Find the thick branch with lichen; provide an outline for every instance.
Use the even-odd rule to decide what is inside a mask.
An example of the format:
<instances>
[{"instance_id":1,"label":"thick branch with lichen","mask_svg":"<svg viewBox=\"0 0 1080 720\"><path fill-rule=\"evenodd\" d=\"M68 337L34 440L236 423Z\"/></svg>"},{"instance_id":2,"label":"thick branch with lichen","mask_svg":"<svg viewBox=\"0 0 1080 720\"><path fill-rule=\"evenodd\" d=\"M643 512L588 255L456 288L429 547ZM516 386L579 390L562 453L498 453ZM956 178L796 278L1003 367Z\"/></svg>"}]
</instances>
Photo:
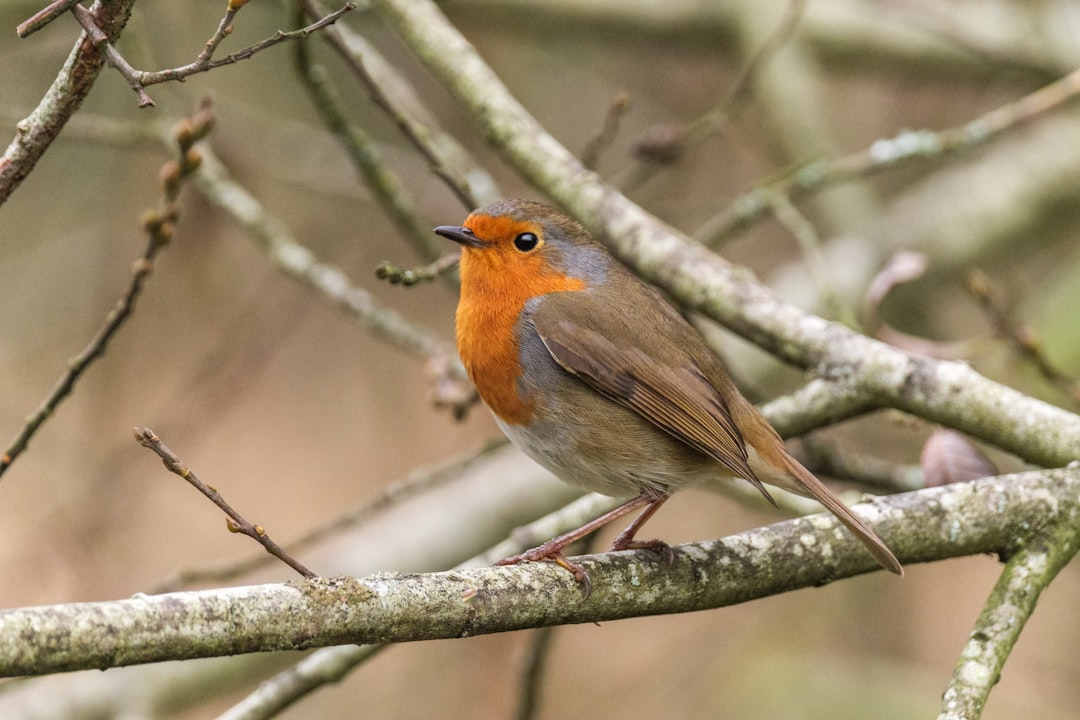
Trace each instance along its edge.
<instances>
[{"instance_id":1,"label":"thick branch with lichen","mask_svg":"<svg viewBox=\"0 0 1080 720\"><path fill-rule=\"evenodd\" d=\"M360 579L340 578L131 598L126 600L14 609L0 612L0 675L26 675L243 653L348 644L451 638L562 624L583 623L717 608L799 588L812 587L873 570L874 560L827 514L788 521L717 540L678 546L670 567L645 550L583 557L596 589L587 599L569 573L549 563L424 574L383 573ZM1075 526L1080 512L1080 468L990 478L883 498L859 509L907 563L984 553L1010 554L1022 545L1040 543L1062 526Z\"/></svg>"}]
</instances>

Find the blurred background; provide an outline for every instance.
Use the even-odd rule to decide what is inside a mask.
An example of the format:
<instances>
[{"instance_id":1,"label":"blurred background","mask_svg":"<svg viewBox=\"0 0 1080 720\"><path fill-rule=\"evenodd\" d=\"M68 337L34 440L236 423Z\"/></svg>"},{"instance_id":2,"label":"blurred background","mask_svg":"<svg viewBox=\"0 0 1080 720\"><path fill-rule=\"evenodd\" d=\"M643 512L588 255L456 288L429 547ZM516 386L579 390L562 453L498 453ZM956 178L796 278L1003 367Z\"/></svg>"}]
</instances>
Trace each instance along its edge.
<instances>
[{"instance_id":1,"label":"blurred background","mask_svg":"<svg viewBox=\"0 0 1080 720\"><path fill-rule=\"evenodd\" d=\"M132 439L132 426L150 426L193 470L283 543L370 501L413 471L481 448L500 433L481 406L459 422L434 404L425 361L378 340L322 296L277 270L248 232L189 185L175 239L161 254L134 316L0 482L0 607L114 599L154 590L176 572L257 555L253 542L227 533L220 513ZM444 10L539 121L571 150L582 154L599 134L614 102L628 102L614 136L598 155L597 170L663 220L693 234L730 207L742 194L809 161L841 157L911 130L952 128L1025 96L1080 66L1080 2L824 1L801 6L784 2L453 1ZM378 262L413 266L424 262L376 203L296 81L292 48L284 44L241 63L148 89L158 107L140 110L123 78L105 70L80 113L0 212L0 443L7 444L113 307L146 243L138 218L159 201L158 169L172 154L159 132L211 94L218 123L208 143L230 172L303 245L383 303L450 343L457 292L441 280L407 289L375 280ZM862 175L796 201L827 271L813 271L790 224L766 216L723 233L718 250L806 308L845 320L864 316L863 293L895 250L926 253L928 272L888 294L878 311L898 331L944 343L985 374L1074 411L1078 401L1020 359L967 289L970 272L980 270L1008 317L1038 337L1043 357L1066 376L1080 375L1080 122L1075 108L1047 114L971 151ZM537 717L909 718L930 716L999 568L996 558L974 557L909 568L903 581L881 573L717 611L557 629ZM300 557L322 575L447 567L483 549L538 512L528 502L556 484L513 450L502 450L469 466L460 478ZM512 716L530 632L397 646L281 717L348 717ZM121 697L157 716L200 719L221 713L294 656L277 655L53 677L0 689L3 717L94 717L90 698ZM1075 718L1080 704L1080 629L1074 621L1080 578L1070 566L1046 592L990 699L984 718ZM316 37L308 47L336 84L352 122L369 134L429 225L459 223L469 211L430 170L342 63ZM0 116L8 138L52 82L78 34L68 16L23 41L12 30L44 4L20 0L0 5ZM217 26L224 2L166 3L139 2L118 49L138 68L157 69L190 63ZM493 175L505 196L538 197L485 147L469 120L372 12L360 9L342 21L369 40L414 86L435 117ZM677 495L649 526L673 544L720 536L780 519L717 495ZM846 451L913 465L932 426L884 411L817 433ZM804 376L728 337L724 355L751 398L768 399L798 386ZM218 54L236 51L288 25L291 3L251 3ZM287 580L291 571L274 565L230 584ZM1022 469L1021 462L986 449L1002 471Z\"/></svg>"}]
</instances>

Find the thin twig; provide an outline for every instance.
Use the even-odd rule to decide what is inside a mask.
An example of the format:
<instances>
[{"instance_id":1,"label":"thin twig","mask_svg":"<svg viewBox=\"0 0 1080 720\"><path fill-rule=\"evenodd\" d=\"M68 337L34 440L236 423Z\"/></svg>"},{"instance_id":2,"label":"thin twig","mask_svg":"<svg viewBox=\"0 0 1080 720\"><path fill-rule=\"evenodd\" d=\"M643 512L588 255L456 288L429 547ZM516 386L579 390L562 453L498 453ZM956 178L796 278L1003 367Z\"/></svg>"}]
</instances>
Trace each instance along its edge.
<instances>
[{"instance_id":1,"label":"thin twig","mask_svg":"<svg viewBox=\"0 0 1080 720\"><path fill-rule=\"evenodd\" d=\"M54 1L25 21L17 26L17 33L20 38L25 38L50 23L58 17L66 12L80 0L54 0Z\"/></svg>"},{"instance_id":2,"label":"thin twig","mask_svg":"<svg viewBox=\"0 0 1080 720\"><path fill-rule=\"evenodd\" d=\"M227 526L230 532L243 534L259 542L267 551L306 578L313 578L317 575L298 561L272 540L261 526L249 522L227 503L217 490L203 483L160 439L150 428L134 428L135 438L140 444L156 453L162 460L166 468L189 483L221 509L228 517Z\"/></svg>"},{"instance_id":3,"label":"thin twig","mask_svg":"<svg viewBox=\"0 0 1080 720\"><path fill-rule=\"evenodd\" d=\"M307 26L293 31L279 31L273 36L218 60L212 59L212 54L230 31L233 18L239 9L246 3L230 0L226 13L214 35L210 38L194 62L179 67L156 71L140 71L129 64L115 48L104 32L99 29L89 11L77 4L72 6L72 10L91 42L102 54L109 66L118 71L127 81L139 97L139 107L154 106L153 100L145 91L144 87L165 82L183 80L189 76L247 59L259 52L285 41L306 38L315 32L334 23L343 15L356 7L355 3L347 2L344 6Z\"/></svg>"},{"instance_id":4,"label":"thin twig","mask_svg":"<svg viewBox=\"0 0 1080 720\"><path fill-rule=\"evenodd\" d=\"M447 274L457 265L460 259L460 252L451 252L443 255L433 262L423 266L412 268L403 268L388 262L383 262L378 265L375 270L376 277L387 281L393 284L399 284L408 287L424 282L430 281Z\"/></svg>"},{"instance_id":5,"label":"thin twig","mask_svg":"<svg viewBox=\"0 0 1080 720\"><path fill-rule=\"evenodd\" d=\"M68 362L68 367L39 406L26 420L23 427L0 457L0 477L9 468L16 458L26 450L32 437L72 391L82 375L94 361L103 355L108 344L132 313L153 268L153 263L159 251L169 243L174 233L179 211L178 200L182 184L199 166L202 158L194 144L208 135L213 126L213 117L210 106L205 102L194 115L178 124L173 133L178 150L178 158L165 164L161 172L162 194L158 209L147 212L141 220L148 239L144 253L134 264L130 283L107 316L104 323L85 348Z\"/></svg>"},{"instance_id":6,"label":"thin twig","mask_svg":"<svg viewBox=\"0 0 1080 720\"><path fill-rule=\"evenodd\" d=\"M287 551L292 555L338 534L357 528L407 500L454 481L472 464L482 457L507 444L501 439L487 444L479 449L432 466L417 469L402 479L387 486L377 497L334 518L310 530L295 540L287 543ZM156 594L170 592L201 583L219 583L233 580L262 567L271 562L272 558L264 553L234 562L183 570L167 578L152 591Z\"/></svg>"},{"instance_id":7,"label":"thin twig","mask_svg":"<svg viewBox=\"0 0 1080 720\"><path fill-rule=\"evenodd\" d=\"M98 27L89 11L76 2L71 8L74 15L86 33L89 40L103 55L108 66L118 71L120 75L126 79L139 98L138 107L153 107L155 103L145 90L136 70L123 57L116 49L102 30Z\"/></svg>"},{"instance_id":8,"label":"thin twig","mask_svg":"<svg viewBox=\"0 0 1080 720\"><path fill-rule=\"evenodd\" d=\"M1074 404L1080 401L1080 381L1057 368L1047 357L1036 332L1030 325L1016 321L1004 303L995 294L991 281L983 272L975 270L969 273L966 284L967 289L990 324L997 336L1007 341L1021 358L1031 364L1045 380L1066 394Z\"/></svg>"},{"instance_id":9,"label":"thin twig","mask_svg":"<svg viewBox=\"0 0 1080 720\"><path fill-rule=\"evenodd\" d=\"M197 57L196 63L207 63L211 60L214 53L223 40L232 32L232 26L236 15L247 2L237 2L230 0L227 5L226 13L222 18L215 33L207 41L204 48Z\"/></svg>"},{"instance_id":10,"label":"thin twig","mask_svg":"<svg viewBox=\"0 0 1080 720\"><path fill-rule=\"evenodd\" d=\"M582 162L585 167L591 170L595 170L598 164L600 155L611 146L617 136L622 118L630 108L631 98L627 92L620 92L615 96L610 104L600 131L593 138L589 140L582 152Z\"/></svg>"},{"instance_id":11,"label":"thin twig","mask_svg":"<svg viewBox=\"0 0 1080 720\"><path fill-rule=\"evenodd\" d=\"M208 71L225 65L232 64L248 58L261 51L286 41L307 38L312 34L334 23L342 16L357 7L354 2L348 2L339 9L302 28L291 31L279 31L274 35L239 51L217 60L203 59L203 54L189 65L153 72L140 72L138 78L143 85L149 85L182 79L194 74Z\"/></svg>"}]
</instances>

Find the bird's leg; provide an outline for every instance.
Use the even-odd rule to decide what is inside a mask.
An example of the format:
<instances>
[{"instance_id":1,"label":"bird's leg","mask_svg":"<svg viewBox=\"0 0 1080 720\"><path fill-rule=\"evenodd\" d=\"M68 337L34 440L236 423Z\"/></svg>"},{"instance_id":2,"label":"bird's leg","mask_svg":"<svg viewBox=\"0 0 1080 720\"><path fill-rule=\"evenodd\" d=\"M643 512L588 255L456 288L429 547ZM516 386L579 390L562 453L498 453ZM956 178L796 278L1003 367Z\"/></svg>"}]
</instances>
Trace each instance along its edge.
<instances>
[{"instance_id":1,"label":"bird's leg","mask_svg":"<svg viewBox=\"0 0 1080 720\"><path fill-rule=\"evenodd\" d=\"M634 540L636 534L640 529L656 512L671 495L663 495L658 497L652 496L649 499L645 508L637 518L621 533L617 536L611 547L611 551L618 551L632 549L648 549L662 554L669 564L674 563L674 556L669 544L657 538L645 541Z\"/></svg>"},{"instance_id":2,"label":"bird's leg","mask_svg":"<svg viewBox=\"0 0 1080 720\"><path fill-rule=\"evenodd\" d=\"M591 583L586 572L582 566L566 558L562 553L565 548L615 520L645 506L649 506L620 537L621 538L631 530L636 531L644 521L648 519L666 498L658 500L654 495L642 493L576 529L559 536L525 552L499 561L496 565L509 565L527 561L551 560L571 572L579 582L583 584L587 596L591 590ZM632 531L628 539L632 540Z\"/></svg>"}]
</instances>

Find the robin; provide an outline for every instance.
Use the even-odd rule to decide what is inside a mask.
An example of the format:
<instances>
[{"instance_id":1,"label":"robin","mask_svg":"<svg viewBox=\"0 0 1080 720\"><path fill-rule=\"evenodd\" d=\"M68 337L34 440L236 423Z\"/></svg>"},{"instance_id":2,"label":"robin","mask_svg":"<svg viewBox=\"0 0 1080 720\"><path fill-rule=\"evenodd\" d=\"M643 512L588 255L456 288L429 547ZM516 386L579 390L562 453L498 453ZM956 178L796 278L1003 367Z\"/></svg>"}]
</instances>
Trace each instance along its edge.
<instances>
[{"instance_id":1,"label":"robin","mask_svg":"<svg viewBox=\"0 0 1080 720\"><path fill-rule=\"evenodd\" d=\"M778 434L737 389L728 373L694 328L654 289L629 272L577 222L547 204L511 198L471 212L462 226L439 226L433 231L463 246L460 261L461 293L456 315L457 346L465 368L502 430L520 449L565 482L612 496L634 496L623 504L580 528L499 564L550 559L572 572L589 589L585 569L561 554L567 546L609 522L638 510L642 511L615 540L611 550L650 548L671 556L670 548L660 540L636 541L636 533L677 489L736 477L750 482L772 502L763 481L816 499L858 537L881 566L901 576L904 570L887 546L826 487L789 454Z\"/></svg>"}]
</instances>

